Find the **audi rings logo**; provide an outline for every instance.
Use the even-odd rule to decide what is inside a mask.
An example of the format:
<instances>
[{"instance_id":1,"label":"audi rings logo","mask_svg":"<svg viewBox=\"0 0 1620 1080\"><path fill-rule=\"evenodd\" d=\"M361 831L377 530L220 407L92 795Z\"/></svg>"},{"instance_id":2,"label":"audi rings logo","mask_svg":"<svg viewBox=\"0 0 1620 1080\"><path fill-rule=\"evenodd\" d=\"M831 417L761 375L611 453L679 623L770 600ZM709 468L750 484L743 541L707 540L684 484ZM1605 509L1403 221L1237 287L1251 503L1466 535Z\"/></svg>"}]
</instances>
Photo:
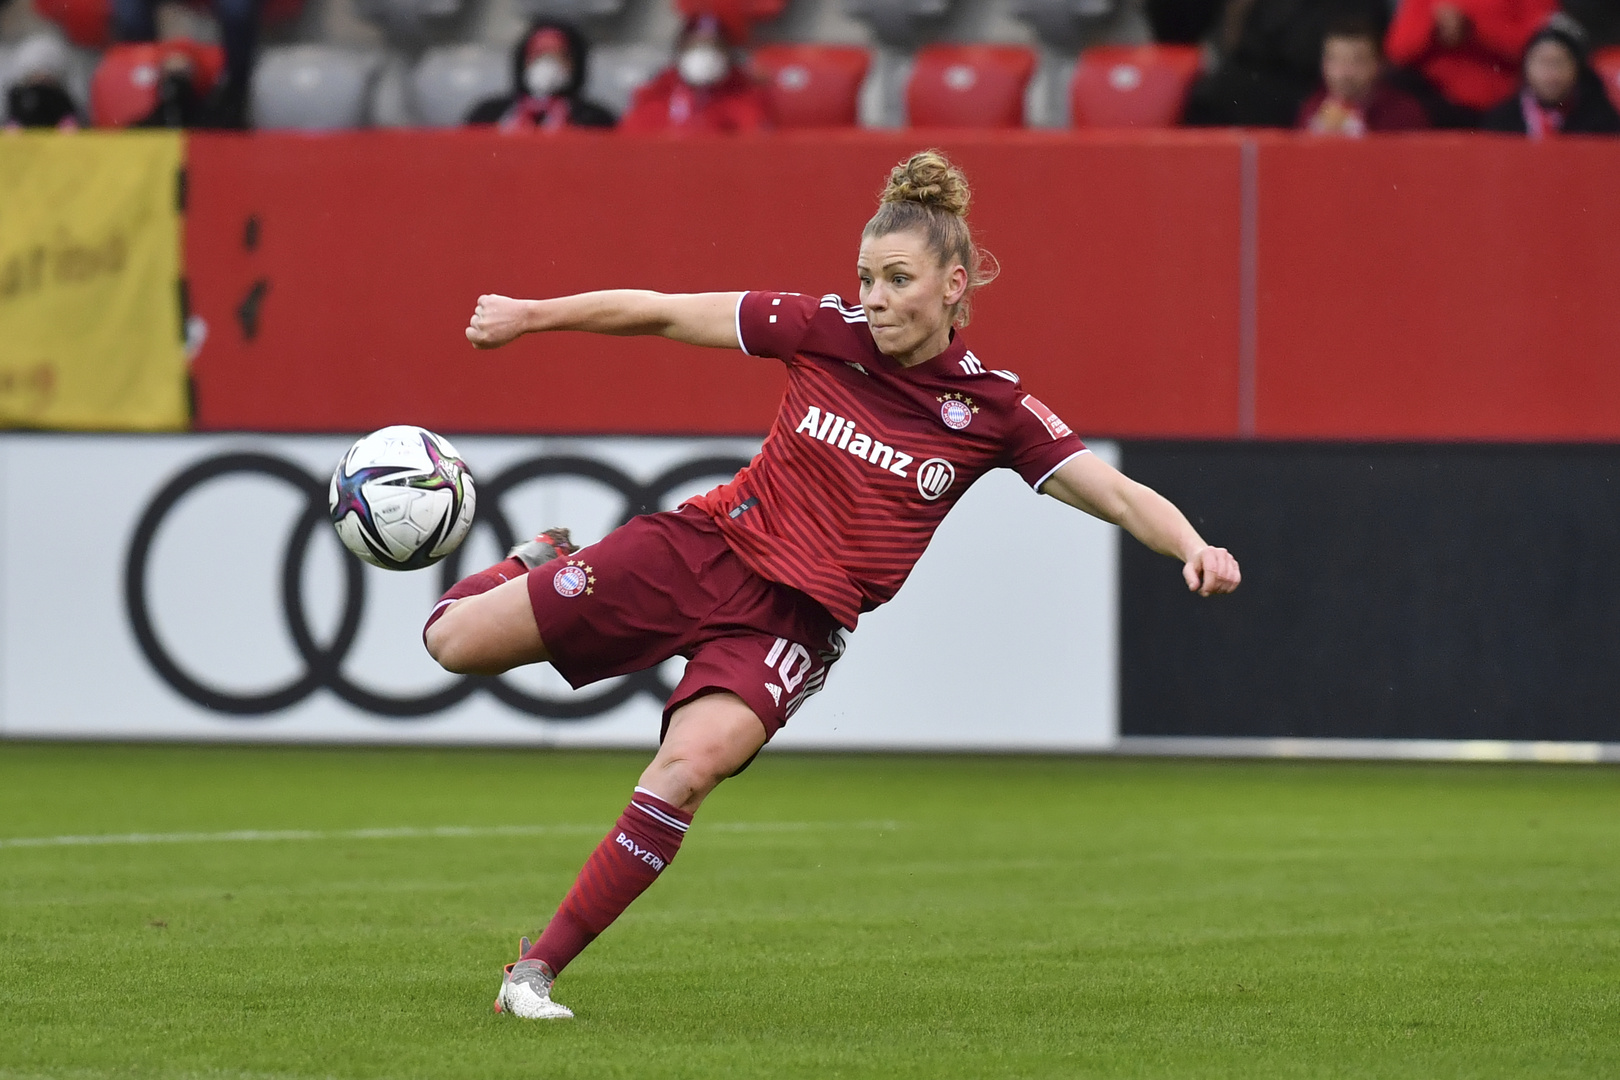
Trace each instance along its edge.
<instances>
[{"instance_id":1,"label":"audi rings logo","mask_svg":"<svg viewBox=\"0 0 1620 1080\"><path fill-rule=\"evenodd\" d=\"M178 693L204 708L236 717L266 716L292 707L323 688L360 710L388 719L420 718L448 709L478 692L487 692L515 710L547 720L585 720L615 709L642 692L662 703L673 691L656 669L631 675L594 693L556 697L528 692L501 678L463 676L442 689L411 695L390 694L359 684L342 670L359 632L366 603L366 571L358 559L344 556L343 608L330 643L318 643L303 602L304 565L317 529L328 528L327 480L284 458L260 452L237 452L206 458L181 471L157 492L137 523L129 548L125 576L125 597L129 620L140 649L159 676ZM304 671L282 684L263 691L238 692L212 685L206 676L186 669L168 651L154 629L149 594L149 570L155 538L164 523L186 499L206 483L231 476L257 476L281 482L302 495L304 505L290 525L281 563L280 597L287 629ZM745 457L717 456L684 461L644 483L599 460L574 455L523 459L488 479L479 478L478 523L491 529L502 551L519 540L502 506L503 497L521 484L548 478L582 480L609 488L624 500L619 525L637 515L658 510L666 497L702 479L727 479L748 463ZM460 549L439 563L442 592L463 576Z\"/></svg>"}]
</instances>

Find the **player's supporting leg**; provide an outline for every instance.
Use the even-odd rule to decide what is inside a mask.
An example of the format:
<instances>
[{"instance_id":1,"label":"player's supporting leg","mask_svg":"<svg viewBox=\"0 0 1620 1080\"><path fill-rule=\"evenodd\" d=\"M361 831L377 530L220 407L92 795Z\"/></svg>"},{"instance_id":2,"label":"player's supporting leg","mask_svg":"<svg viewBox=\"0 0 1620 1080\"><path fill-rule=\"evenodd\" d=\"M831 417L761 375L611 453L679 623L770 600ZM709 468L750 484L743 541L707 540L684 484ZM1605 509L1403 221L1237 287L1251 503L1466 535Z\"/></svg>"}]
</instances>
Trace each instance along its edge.
<instances>
[{"instance_id":1,"label":"player's supporting leg","mask_svg":"<svg viewBox=\"0 0 1620 1080\"><path fill-rule=\"evenodd\" d=\"M766 742L766 728L746 703L729 691L701 695L675 711L657 756L642 775L628 806L590 857L542 935L509 970L494 1008L530 1018L563 1017L572 1013L550 1001L550 988L557 975L661 875L678 851L693 815L709 792L751 760Z\"/></svg>"},{"instance_id":2,"label":"player's supporting leg","mask_svg":"<svg viewBox=\"0 0 1620 1080\"><path fill-rule=\"evenodd\" d=\"M576 552L566 528L552 528L513 548L506 559L457 583L436 603L423 629L424 644L434 659L449 670L465 674L497 674L524 663L548 660L534 623L524 584L528 571L563 554ZM515 582L521 586L498 596L492 595L500 586ZM465 602L488 596L488 601Z\"/></svg>"}]
</instances>

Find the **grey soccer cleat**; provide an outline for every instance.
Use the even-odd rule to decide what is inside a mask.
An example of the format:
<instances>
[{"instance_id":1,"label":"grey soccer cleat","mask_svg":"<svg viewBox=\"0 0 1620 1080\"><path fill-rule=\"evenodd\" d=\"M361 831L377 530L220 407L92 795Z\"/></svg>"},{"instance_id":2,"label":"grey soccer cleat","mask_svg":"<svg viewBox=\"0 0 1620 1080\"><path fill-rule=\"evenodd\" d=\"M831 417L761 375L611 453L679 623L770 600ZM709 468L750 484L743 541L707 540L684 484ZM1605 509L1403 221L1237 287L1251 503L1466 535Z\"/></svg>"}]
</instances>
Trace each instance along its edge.
<instances>
[{"instance_id":1,"label":"grey soccer cleat","mask_svg":"<svg viewBox=\"0 0 1620 1080\"><path fill-rule=\"evenodd\" d=\"M525 1019L565 1019L574 1017L572 1010L551 1000L550 993L555 977L543 961L521 959L514 963L505 966L503 983L493 1006L495 1013L508 1013ZM521 939L521 955L529 950L529 942L526 937Z\"/></svg>"},{"instance_id":2,"label":"grey soccer cleat","mask_svg":"<svg viewBox=\"0 0 1620 1080\"><path fill-rule=\"evenodd\" d=\"M562 555L571 555L579 550L572 542L569 529L560 527L552 527L540 533L534 539L515 545L508 553L508 557L515 557L531 570Z\"/></svg>"}]
</instances>

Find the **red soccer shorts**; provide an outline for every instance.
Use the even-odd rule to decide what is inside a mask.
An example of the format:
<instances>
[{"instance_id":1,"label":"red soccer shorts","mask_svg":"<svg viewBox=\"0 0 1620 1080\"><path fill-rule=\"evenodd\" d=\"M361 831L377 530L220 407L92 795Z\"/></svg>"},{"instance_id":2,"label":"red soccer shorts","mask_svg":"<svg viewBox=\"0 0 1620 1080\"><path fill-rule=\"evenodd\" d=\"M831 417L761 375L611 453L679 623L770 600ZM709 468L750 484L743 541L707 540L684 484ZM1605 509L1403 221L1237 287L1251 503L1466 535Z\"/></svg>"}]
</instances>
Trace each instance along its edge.
<instances>
[{"instance_id":1,"label":"red soccer shorts","mask_svg":"<svg viewBox=\"0 0 1620 1080\"><path fill-rule=\"evenodd\" d=\"M536 624L557 671L576 689L603 679L648 669L676 655L688 658L685 674L664 707L664 728L675 709L708 692L730 691L750 706L772 738L804 700L823 686L827 669L843 650L841 627L819 603L793 588L761 578L737 557L705 512L689 506L680 510L636 517L597 543L534 569L527 579Z\"/></svg>"}]
</instances>

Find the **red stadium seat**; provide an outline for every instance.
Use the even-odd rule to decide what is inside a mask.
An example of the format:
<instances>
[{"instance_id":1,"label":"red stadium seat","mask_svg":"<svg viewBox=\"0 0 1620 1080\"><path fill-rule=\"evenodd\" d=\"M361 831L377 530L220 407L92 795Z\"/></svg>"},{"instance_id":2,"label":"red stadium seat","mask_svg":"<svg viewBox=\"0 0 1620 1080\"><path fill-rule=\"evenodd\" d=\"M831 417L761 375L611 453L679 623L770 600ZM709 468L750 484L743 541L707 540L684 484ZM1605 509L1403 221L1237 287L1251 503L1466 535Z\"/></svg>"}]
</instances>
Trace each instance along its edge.
<instances>
[{"instance_id":1,"label":"red stadium seat","mask_svg":"<svg viewBox=\"0 0 1620 1080\"><path fill-rule=\"evenodd\" d=\"M186 40L171 40L158 43L131 43L115 45L106 51L91 80L91 122L98 127L125 127L147 116L157 106L158 84L165 59L175 53L185 54L192 62L198 96L206 96L218 82L223 68L223 53L219 47Z\"/></svg>"},{"instance_id":2,"label":"red stadium seat","mask_svg":"<svg viewBox=\"0 0 1620 1080\"><path fill-rule=\"evenodd\" d=\"M1034 71L1036 60L1033 50L1019 46L985 45L932 45L919 51L906 93L910 125L914 127L938 127L1015 128L1024 126L1024 92Z\"/></svg>"},{"instance_id":3,"label":"red stadium seat","mask_svg":"<svg viewBox=\"0 0 1620 1080\"><path fill-rule=\"evenodd\" d=\"M1592 64L1604 82L1605 88L1616 108L1620 110L1620 45L1595 51L1592 58Z\"/></svg>"},{"instance_id":4,"label":"red stadium seat","mask_svg":"<svg viewBox=\"0 0 1620 1080\"><path fill-rule=\"evenodd\" d=\"M89 48L105 47L111 39L111 0L34 0L35 11L42 17L55 23L74 44Z\"/></svg>"},{"instance_id":5,"label":"red stadium seat","mask_svg":"<svg viewBox=\"0 0 1620 1080\"><path fill-rule=\"evenodd\" d=\"M856 123L859 90L870 66L870 55L864 47L779 44L760 46L752 55L753 70L765 89L767 105L774 126L781 128L848 127Z\"/></svg>"},{"instance_id":6,"label":"red stadium seat","mask_svg":"<svg viewBox=\"0 0 1620 1080\"><path fill-rule=\"evenodd\" d=\"M1189 45L1152 45L1144 46L1101 46L1086 50L1076 68L1071 85L1072 122L1075 127L1112 128L1136 127L1155 128L1175 126L1180 120L1190 88L1200 69L1200 49Z\"/></svg>"}]
</instances>

